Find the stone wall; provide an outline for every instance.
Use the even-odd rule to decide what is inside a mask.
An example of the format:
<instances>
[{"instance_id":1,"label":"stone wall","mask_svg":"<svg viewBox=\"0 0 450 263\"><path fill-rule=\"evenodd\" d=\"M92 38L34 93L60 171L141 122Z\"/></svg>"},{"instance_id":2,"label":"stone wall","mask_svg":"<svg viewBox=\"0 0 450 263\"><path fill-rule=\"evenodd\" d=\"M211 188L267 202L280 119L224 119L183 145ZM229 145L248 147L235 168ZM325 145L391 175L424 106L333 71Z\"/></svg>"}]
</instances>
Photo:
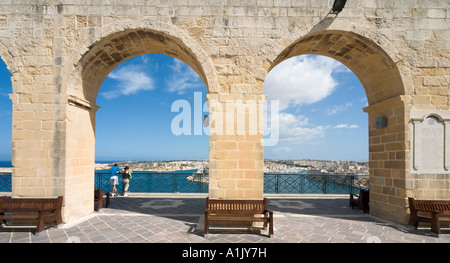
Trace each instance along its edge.
<instances>
[{"instance_id":1,"label":"stone wall","mask_svg":"<svg viewBox=\"0 0 450 263\"><path fill-rule=\"evenodd\" d=\"M47 1L3 0L0 4L0 55L12 75L13 92L10 96L13 103L13 196L49 196L64 195L64 221L70 221L91 213L94 168L96 98L101 84L112 69L128 58L149 53L162 53L181 59L197 72L207 86L209 100L222 102L233 99L237 106L251 100L264 101L263 86L266 75L276 65L289 57L306 54L326 55L342 62L356 74L365 88L370 107L364 109L369 115L369 148L372 215L406 223L407 213L406 200L408 196L439 198L449 198L449 175L445 173L423 173L411 170L410 138L411 110L449 111L450 54L449 0L411 1L348 1L340 15L327 15L331 8L332 0L255 0L247 1L225 0L161 0L155 1L131 0L127 1L73 0ZM211 186L210 197L262 199L263 148L260 134L251 135L250 126L244 126L244 135L214 135L210 137ZM387 117L387 127L376 129L376 120L380 117Z\"/></svg>"}]
</instances>

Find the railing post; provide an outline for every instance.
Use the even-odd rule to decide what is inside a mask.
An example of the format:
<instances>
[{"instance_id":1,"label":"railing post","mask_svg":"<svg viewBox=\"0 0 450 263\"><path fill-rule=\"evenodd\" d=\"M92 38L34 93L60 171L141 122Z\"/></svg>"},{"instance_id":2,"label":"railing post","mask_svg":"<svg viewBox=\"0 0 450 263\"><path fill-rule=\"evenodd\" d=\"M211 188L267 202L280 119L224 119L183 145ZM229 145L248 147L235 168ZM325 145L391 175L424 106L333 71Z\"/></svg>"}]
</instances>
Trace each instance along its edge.
<instances>
[{"instance_id":1,"label":"railing post","mask_svg":"<svg viewBox=\"0 0 450 263\"><path fill-rule=\"evenodd\" d=\"M203 172L200 176L200 182L198 183L198 187L199 191L197 192L202 193L203 193Z\"/></svg>"},{"instance_id":2,"label":"railing post","mask_svg":"<svg viewBox=\"0 0 450 263\"><path fill-rule=\"evenodd\" d=\"M148 192L151 192L151 185L152 175L151 173L147 173L147 182Z\"/></svg>"},{"instance_id":3,"label":"railing post","mask_svg":"<svg viewBox=\"0 0 450 263\"><path fill-rule=\"evenodd\" d=\"M305 187L306 179L304 174L302 174L300 180L301 180L300 189L300 194L303 194L305 191Z\"/></svg>"},{"instance_id":4,"label":"railing post","mask_svg":"<svg viewBox=\"0 0 450 263\"><path fill-rule=\"evenodd\" d=\"M354 192L354 184L355 176L353 175L350 176L349 190L349 194Z\"/></svg>"},{"instance_id":5,"label":"railing post","mask_svg":"<svg viewBox=\"0 0 450 263\"><path fill-rule=\"evenodd\" d=\"M279 174L276 174L275 177L275 193L278 194L279 192Z\"/></svg>"},{"instance_id":6,"label":"railing post","mask_svg":"<svg viewBox=\"0 0 450 263\"><path fill-rule=\"evenodd\" d=\"M176 193L176 185L175 174L172 173L172 182L173 188L172 189L172 193Z\"/></svg>"}]
</instances>

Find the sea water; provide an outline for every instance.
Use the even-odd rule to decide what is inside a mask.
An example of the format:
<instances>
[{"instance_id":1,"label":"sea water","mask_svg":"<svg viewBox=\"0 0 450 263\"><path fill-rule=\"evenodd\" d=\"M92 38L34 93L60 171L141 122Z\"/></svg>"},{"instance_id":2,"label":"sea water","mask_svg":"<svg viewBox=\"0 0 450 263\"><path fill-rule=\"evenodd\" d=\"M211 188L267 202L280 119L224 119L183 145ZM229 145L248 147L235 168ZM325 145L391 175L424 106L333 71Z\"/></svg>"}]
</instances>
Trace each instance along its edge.
<instances>
[{"instance_id":1,"label":"sea water","mask_svg":"<svg viewBox=\"0 0 450 263\"><path fill-rule=\"evenodd\" d=\"M0 161L0 168L11 168L12 166L12 162L10 161Z\"/></svg>"}]
</instances>

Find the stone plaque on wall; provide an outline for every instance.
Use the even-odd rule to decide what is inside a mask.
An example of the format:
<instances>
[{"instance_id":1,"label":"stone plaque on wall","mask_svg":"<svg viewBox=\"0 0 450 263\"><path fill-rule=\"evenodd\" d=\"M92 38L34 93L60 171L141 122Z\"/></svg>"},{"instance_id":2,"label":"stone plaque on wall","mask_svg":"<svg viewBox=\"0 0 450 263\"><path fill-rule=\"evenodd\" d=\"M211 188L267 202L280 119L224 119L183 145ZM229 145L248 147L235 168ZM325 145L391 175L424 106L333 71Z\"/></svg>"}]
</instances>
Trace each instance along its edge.
<instances>
[{"instance_id":1,"label":"stone plaque on wall","mask_svg":"<svg viewBox=\"0 0 450 263\"><path fill-rule=\"evenodd\" d=\"M441 173L450 174L450 134L449 130L450 116L450 112L446 111L434 111L432 112L420 110L411 110L410 132L411 136L410 141L411 145L411 171L414 173L428 174L433 173Z\"/></svg>"}]
</instances>

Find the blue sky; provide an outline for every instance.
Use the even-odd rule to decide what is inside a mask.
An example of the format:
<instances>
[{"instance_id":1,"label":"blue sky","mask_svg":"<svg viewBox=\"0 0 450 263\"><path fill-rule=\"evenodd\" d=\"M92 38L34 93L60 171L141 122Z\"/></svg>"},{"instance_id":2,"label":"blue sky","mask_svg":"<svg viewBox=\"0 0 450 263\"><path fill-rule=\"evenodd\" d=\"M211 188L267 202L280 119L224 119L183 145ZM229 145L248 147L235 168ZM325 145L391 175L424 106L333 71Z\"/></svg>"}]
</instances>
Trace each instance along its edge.
<instances>
[{"instance_id":1,"label":"blue sky","mask_svg":"<svg viewBox=\"0 0 450 263\"><path fill-rule=\"evenodd\" d=\"M195 115L202 117L204 113L194 109L194 99L198 102L200 97L203 105L207 92L205 85L199 77L189 66L174 58L159 54L148 54L125 61L112 71L105 80L99 92L96 103L101 107L96 114L96 160L161 160L208 159L208 136L204 133L194 136L194 129L199 127L194 121ZM309 55L292 58L280 64L269 73L264 84L264 92L268 97L268 101L277 100L279 104L279 120L280 136L277 144L273 146L265 146L265 159L368 160L368 147L367 114L361 110L367 105L366 96L360 82L354 74L339 62L326 57ZM0 61L0 123L0 160L9 160L11 156L11 102L7 95L12 92L10 75L2 61ZM174 118L181 115L176 108L172 109L175 101L185 100L191 107L191 135L174 135L171 128Z\"/></svg>"}]
</instances>

